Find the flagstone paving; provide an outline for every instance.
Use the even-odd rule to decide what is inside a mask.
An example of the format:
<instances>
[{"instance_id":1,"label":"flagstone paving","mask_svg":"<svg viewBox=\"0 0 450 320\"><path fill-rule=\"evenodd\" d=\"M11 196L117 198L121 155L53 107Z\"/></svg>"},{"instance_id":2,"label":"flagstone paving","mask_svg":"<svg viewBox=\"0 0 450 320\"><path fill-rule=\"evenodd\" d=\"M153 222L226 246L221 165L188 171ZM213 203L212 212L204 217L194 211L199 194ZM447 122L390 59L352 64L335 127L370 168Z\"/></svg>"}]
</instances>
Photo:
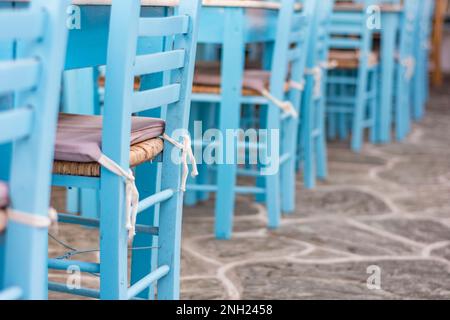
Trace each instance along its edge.
<instances>
[{"instance_id":1,"label":"flagstone paving","mask_svg":"<svg viewBox=\"0 0 450 320\"><path fill-rule=\"evenodd\" d=\"M281 227L273 231L265 229L266 213L263 206L246 197L238 197L233 238L228 241L216 241L213 236L213 199L184 210L181 297L187 299L450 299L450 94L444 90L448 85L439 90L434 90L426 117L421 123L415 124L413 132L404 143L395 143L383 146L366 146L361 154L352 154L345 143L339 142L329 144L329 160L330 176L314 190L304 190L299 175L297 186L297 208L295 213L284 217ZM90 248L98 246L97 233L89 229L61 226L58 237L78 248ZM374 269L380 272L379 289L369 289L366 284ZM64 251L54 241L50 241L50 255L61 255ZM87 276L82 281L86 287L98 286L98 277ZM63 272L51 272L50 279L62 281L68 276ZM58 206L63 206L63 191L57 190L53 197ZM51 298L74 298L69 296L52 293ZM98 255L90 253L85 259L98 259Z\"/></svg>"}]
</instances>

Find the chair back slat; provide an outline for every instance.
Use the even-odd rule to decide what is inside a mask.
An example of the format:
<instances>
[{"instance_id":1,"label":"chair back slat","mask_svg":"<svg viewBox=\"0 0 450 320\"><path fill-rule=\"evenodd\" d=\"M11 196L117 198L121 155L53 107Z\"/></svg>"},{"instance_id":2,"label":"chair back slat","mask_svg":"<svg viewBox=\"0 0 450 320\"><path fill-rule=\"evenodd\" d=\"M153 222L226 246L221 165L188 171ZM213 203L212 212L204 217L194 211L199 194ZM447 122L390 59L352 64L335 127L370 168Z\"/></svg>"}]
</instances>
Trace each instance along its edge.
<instances>
[{"instance_id":1,"label":"chair back slat","mask_svg":"<svg viewBox=\"0 0 450 320\"><path fill-rule=\"evenodd\" d=\"M0 40L12 40L16 39L29 40L38 39L43 36L44 28L44 11L34 12L30 10L23 11L3 10L0 13Z\"/></svg>"},{"instance_id":2,"label":"chair back slat","mask_svg":"<svg viewBox=\"0 0 450 320\"><path fill-rule=\"evenodd\" d=\"M27 137L30 134L32 125L33 113L30 108L19 108L17 109L4 111L0 113L0 144L19 139Z\"/></svg>"},{"instance_id":3,"label":"chair back slat","mask_svg":"<svg viewBox=\"0 0 450 320\"><path fill-rule=\"evenodd\" d=\"M364 53L360 56L366 56L371 49L371 45L373 30L367 27L367 23L370 12L369 6L375 3L374 0L363 0L355 2L362 3L361 10L348 12L348 11L336 11L332 14L331 21L331 25L329 29L330 36L329 43L331 49L346 49L359 50Z\"/></svg>"},{"instance_id":4,"label":"chair back slat","mask_svg":"<svg viewBox=\"0 0 450 320\"><path fill-rule=\"evenodd\" d=\"M25 90L34 88L37 84L39 76L39 64L38 60L30 58L32 59L24 59L4 62L0 61L0 94L10 93L14 91Z\"/></svg>"},{"instance_id":5,"label":"chair back slat","mask_svg":"<svg viewBox=\"0 0 450 320\"><path fill-rule=\"evenodd\" d=\"M134 76L146 75L166 71L182 68L185 62L185 50L172 50L170 51L157 53L145 55L137 56L135 61L134 72Z\"/></svg>"},{"instance_id":6,"label":"chair back slat","mask_svg":"<svg viewBox=\"0 0 450 320\"><path fill-rule=\"evenodd\" d=\"M132 112L135 113L147 110L174 103L178 101L180 97L180 84L175 83L153 89L143 91L135 92L133 98L133 105Z\"/></svg>"},{"instance_id":7,"label":"chair back slat","mask_svg":"<svg viewBox=\"0 0 450 320\"><path fill-rule=\"evenodd\" d=\"M187 115L189 111L193 72L192 55L196 53L192 46L196 39L197 26L196 22L200 0L186 0L180 1L179 6L167 9L167 17L141 17L141 4L139 0L130 0L125 2L121 1L113 2L111 13L107 63L106 68L105 103L103 126L102 151L114 161L125 168L129 166L129 145L122 142L129 141L131 114L137 113L152 109L161 108L161 117L168 120L166 124L166 129L169 133L174 128L183 128L187 126ZM133 85L136 75L161 79L162 74L163 82L155 81L149 91L144 85L138 93L133 90ZM139 39L152 37L155 45L150 52L138 47Z\"/></svg>"},{"instance_id":8,"label":"chair back slat","mask_svg":"<svg viewBox=\"0 0 450 320\"><path fill-rule=\"evenodd\" d=\"M169 16L171 17L151 18L141 18L139 22L139 36L158 37L164 36L168 36L180 34L185 34L188 32L189 20L189 16Z\"/></svg>"}]
</instances>

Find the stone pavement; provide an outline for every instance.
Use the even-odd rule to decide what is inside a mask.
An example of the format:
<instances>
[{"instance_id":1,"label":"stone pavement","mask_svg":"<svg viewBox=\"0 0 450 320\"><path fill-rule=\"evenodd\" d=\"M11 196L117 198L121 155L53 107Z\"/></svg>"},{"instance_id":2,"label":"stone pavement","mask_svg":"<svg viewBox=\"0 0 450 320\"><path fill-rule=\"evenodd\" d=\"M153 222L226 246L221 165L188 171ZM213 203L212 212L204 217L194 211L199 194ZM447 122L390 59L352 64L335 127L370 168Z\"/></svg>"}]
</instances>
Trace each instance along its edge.
<instances>
[{"instance_id":1,"label":"stone pavement","mask_svg":"<svg viewBox=\"0 0 450 320\"><path fill-rule=\"evenodd\" d=\"M300 176L297 185L297 209L295 214L284 217L281 228L272 232L265 228L266 216L264 207L255 203L249 197L239 197L233 239L229 241L218 241L212 237L214 201L210 201L185 210L183 232L181 297L185 299L441 299L450 299L450 94L446 91L448 84L440 91L434 91L426 117L420 124L416 124L412 133L406 142L380 146L367 146L360 155L352 154L345 143L330 143L329 148L330 177L313 191L303 190ZM97 232L80 228L62 226L59 237L79 248L91 248L97 246ZM381 271L380 290L368 290L367 283L371 265ZM95 276L85 276L82 284L89 287L99 285ZM61 248L50 240L50 255L61 254ZM52 272L49 279L64 281L65 273ZM69 298L69 296L51 293L51 298ZM61 191L53 197L55 201L61 201ZM87 259L97 257L93 252Z\"/></svg>"}]
</instances>

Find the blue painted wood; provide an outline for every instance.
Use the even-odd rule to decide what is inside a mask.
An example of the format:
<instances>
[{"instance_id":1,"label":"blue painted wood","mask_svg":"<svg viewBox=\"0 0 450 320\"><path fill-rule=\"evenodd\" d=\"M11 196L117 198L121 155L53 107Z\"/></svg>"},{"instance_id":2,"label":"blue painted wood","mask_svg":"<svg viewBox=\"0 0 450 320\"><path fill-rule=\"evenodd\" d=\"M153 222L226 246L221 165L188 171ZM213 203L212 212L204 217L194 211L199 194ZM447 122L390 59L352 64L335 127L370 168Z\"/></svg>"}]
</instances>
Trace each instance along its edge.
<instances>
[{"instance_id":1,"label":"blue painted wood","mask_svg":"<svg viewBox=\"0 0 450 320\"><path fill-rule=\"evenodd\" d=\"M224 22L224 28L231 32L225 32L223 36L222 68L221 99L218 128L223 134L228 129L235 129L239 128L240 106L239 97L241 93L244 62L244 28L243 24L244 16L244 10L241 8L230 8L225 11ZM225 164L218 167L216 183L218 187L216 204L215 209L215 233L217 238L222 239L229 239L232 233L233 217L235 201L235 191L232 186L236 186L236 165L230 164ZM226 153L225 146L222 146L220 151L223 159Z\"/></svg>"},{"instance_id":2,"label":"blue painted wood","mask_svg":"<svg viewBox=\"0 0 450 320\"><path fill-rule=\"evenodd\" d=\"M413 105L413 116L415 120L421 120L423 117L425 108L429 93L429 65L430 43L432 28L432 23L435 1L433 0L423 0L419 6L418 18L416 22L416 29L415 34L417 35L414 49L415 53L416 66L416 70L413 81L412 88L413 93L412 97Z\"/></svg>"},{"instance_id":3,"label":"blue painted wood","mask_svg":"<svg viewBox=\"0 0 450 320\"><path fill-rule=\"evenodd\" d=\"M199 0L184 1L175 10L175 15L182 18L166 18L160 14L173 14L169 10L159 11L141 9L139 0L134 0L127 3L116 1L111 7L111 18L106 18L102 10L98 12L101 22L110 21L106 69L105 104L103 116L103 135L102 152L125 169L129 167L129 147L131 114L136 111L143 111L155 107L163 107L162 117L166 119L166 132L170 135L174 130L187 127L187 115L189 111L195 53ZM99 188L101 205L100 222L100 299L126 299L137 294L141 297L152 298L155 289L147 290L147 285L152 286L148 276L149 272L143 273L144 269L157 270L158 265L162 266L167 265L170 269L165 277L158 281L158 296L162 299L173 299L179 297L179 264L181 228L181 206L182 192L180 192L181 166L172 162L171 155L173 147L166 143L163 164L150 166L157 170L148 170L148 164L145 174L155 175L156 179L150 180L139 179L138 186L145 185L143 193L153 197L142 199L141 206L142 214L152 213L142 218L147 226L155 223L159 230L157 245L161 247L157 256L152 254L138 255L133 253L133 258L139 258L133 263L132 286L129 290L127 276L127 234L124 223L124 181L104 168L101 172L100 183L86 178L67 177L67 183L73 183L78 186ZM134 93L133 86L135 74L158 72L162 70L174 70L164 78L168 81L147 81L147 73L143 78L142 92ZM100 57L72 60L69 54L67 68L96 63L104 58ZM139 38L139 34L166 35L178 31L182 33L173 37L160 37L156 42L146 37ZM168 30L142 30L162 22L167 26ZM155 244L152 233L148 238L136 238L137 243ZM167 53L155 54L155 50L164 40L165 46L160 49ZM53 177L57 183L64 184L64 177ZM104 49L101 42L96 50L100 54ZM99 27L98 36L104 36L103 28ZM85 43L88 38L81 37L76 40ZM149 105L143 98L155 99ZM165 91L165 88L175 88L175 91ZM137 102L138 108L133 108L133 101ZM156 206L154 212L150 210L149 206ZM134 61L138 61L139 66L135 68ZM52 285L53 289L60 290L58 286ZM86 15L95 14L85 10ZM179 64L184 56L183 65ZM155 12L161 15L155 18Z\"/></svg>"},{"instance_id":4,"label":"blue painted wood","mask_svg":"<svg viewBox=\"0 0 450 320\"><path fill-rule=\"evenodd\" d=\"M50 177L53 154L53 144L56 127L57 112L59 105L59 94L67 32L64 15L68 1L54 0L33 0L30 6L16 11L0 9L2 16L0 24L11 23L14 28L2 27L2 37L12 36L17 38L18 44L15 58L17 62L39 56L40 72L33 91L20 91L24 86L17 85L16 100L17 107L30 106L33 116L33 124L26 139L17 138L14 142L9 181L10 195L14 210L41 216L48 216L50 191ZM18 287L22 291L21 299L47 299L47 228L38 228L13 221L9 221L6 237L4 283L5 287ZM32 73L24 75L24 83L29 83L26 78L36 76ZM36 21L43 21L43 29L36 25ZM16 16L20 25L13 24ZM30 39L38 35L40 41Z\"/></svg>"},{"instance_id":5,"label":"blue painted wood","mask_svg":"<svg viewBox=\"0 0 450 320\"><path fill-rule=\"evenodd\" d=\"M242 81L242 67L244 43L255 43L260 39L258 32L268 25L273 25L273 31L266 33L272 36L271 41L276 40L274 47L269 45L265 60L267 69L271 70L270 91L278 99L291 101L298 111L301 95L297 90L291 90L285 95L285 82L288 76L288 64L291 63L292 79L298 82L302 81L306 61L307 41L310 31L310 18L317 2L305 1L303 12L294 12L293 8L295 1L283 1L281 10L263 10L255 16L241 8L225 8L222 13L222 30L201 29L200 41L210 44L222 43L222 75L221 95L195 94L192 98L197 102L220 103L218 119L218 127L223 132L228 129L248 128L252 122L251 117L239 122L240 104L262 105L263 121L257 121L258 126L279 132L284 138L279 141L268 141L269 145L274 144L282 157L281 166L278 171L267 176L262 176L257 180L260 187L249 190L236 185L236 173L246 174L235 165L221 164L216 167L217 176L216 187L208 184L189 186L193 190L208 192L217 190L215 233L218 239L227 239L231 238L235 194L245 192L261 194L257 199L265 201L268 209L269 227L275 228L280 224L281 211L292 212L295 204L295 164L297 120L282 115L279 108L263 97L242 97L240 92ZM227 27L227 20L233 10L235 15L233 27ZM258 24L262 27L255 32L249 27ZM204 104L200 114L209 113ZM292 48L289 44L296 44ZM195 198L190 202L195 203Z\"/></svg>"},{"instance_id":6,"label":"blue painted wood","mask_svg":"<svg viewBox=\"0 0 450 320\"><path fill-rule=\"evenodd\" d=\"M371 0L363 0L363 10L348 12L342 11L334 12L331 23L329 44L332 49L338 49L343 50L350 49L359 51L359 65L356 69L348 71L337 70L333 70L329 73L335 78L348 78L355 79L356 85L343 87L345 91L335 99L327 101L327 114L338 114L340 136L344 139L347 135L347 117L351 116L351 149L357 153L361 150L363 143L365 129L375 130L375 124L374 113L372 109L375 105L370 100L375 98L370 96L368 91L372 90L378 82L374 81L369 88L369 78L376 70L377 66L369 66L369 55L372 50L372 41L373 29L367 27L367 20L369 17L368 7L375 2ZM352 115L342 115L341 110L345 110L344 114L349 113ZM342 102L341 97L347 100ZM328 86L334 86L334 84L328 84ZM331 118L332 122L337 118Z\"/></svg>"},{"instance_id":7,"label":"blue painted wood","mask_svg":"<svg viewBox=\"0 0 450 320\"><path fill-rule=\"evenodd\" d=\"M308 70L318 67L322 69L321 90L320 96L316 96L314 92L315 80L313 74L308 74L305 78L305 89L303 93L303 99L301 112L300 133L299 161L298 168L303 168L304 186L309 189L314 188L316 184L316 177L323 179L327 177L327 161L325 127L325 99L326 97L325 86L328 81L326 69L320 66L328 61L329 37L329 32L331 17L334 1L324 1L318 9L314 17L312 32L314 36L310 37L310 41L307 64Z\"/></svg>"},{"instance_id":8,"label":"blue painted wood","mask_svg":"<svg viewBox=\"0 0 450 320\"><path fill-rule=\"evenodd\" d=\"M416 40L416 20L417 22L420 6L420 1L414 0L408 0L404 2L403 14L400 24L400 28L396 74L395 107L395 118L396 138L400 141L404 140L411 129L412 107L413 107L411 98L412 94L411 90L413 82L413 74L417 70L415 61L414 48ZM411 61L412 65L408 67L407 61ZM408 70L413 67L412 71Z\"/></svg>"}]
</instances>

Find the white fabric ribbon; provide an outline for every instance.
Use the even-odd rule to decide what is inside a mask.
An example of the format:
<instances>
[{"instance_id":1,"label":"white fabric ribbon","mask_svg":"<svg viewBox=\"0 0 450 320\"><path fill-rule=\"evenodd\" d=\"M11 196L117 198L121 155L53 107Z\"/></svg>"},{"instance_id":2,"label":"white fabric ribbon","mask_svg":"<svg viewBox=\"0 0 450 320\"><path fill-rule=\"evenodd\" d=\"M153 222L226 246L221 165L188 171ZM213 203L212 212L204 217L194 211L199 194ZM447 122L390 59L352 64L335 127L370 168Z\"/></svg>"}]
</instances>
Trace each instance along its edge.
<instances>
[{"instance_id":1,"label":"white fabric ribbon","mask_svg":"<svg viewBox=\"0 0 450 320\"><path fill-rule=\"evenodd\" d=\"M37 228L48 228L53 224L57 224L58 216L56 210L52 208L49 209L48 216L44 216L36 214L32 214L10 208L0 211L0 232L6 228L8 221L13 221L20 224L26 225Z\"/></svg>"},{"instance_id":2,"label":"white fabric ribbon","mask_svg":"<svg viewBox=\"0 0 450 320\"><path fill-rule=\"evenodd\" d=\"M181 160L183 167L181 184L180 188L184 193L186 190L187 179L189 174L189 170L188 161L190 161L192 169L191 176L194 177L198 176L198 173L196 160L192 150L192 146L191 139L189 135L183 135L183 143L178 142L166 134L164 132L162 138L170 143L182 151Z\"/></svg>"},{"instance_id":3,"label":"white fabric ribbon","mask_svg":"<svg viewBox=\"0 0 450 320\"><path fill-rule=\"evenodd\" d=\"M314 68L305 70L305 74L312 75L314 79L314 98L317 99L321 97L322 95L322 80L323 72L322 67L318 66L314 67Z\"/></svg>"},{"instance_id":4,"label":"white fabric ribbon","mask_svg":"<svg viewBox=\"0 0 450 320\"><path fill-rule=\"evenodd\" d=\"M319 63L319 65L322 69L326 70L330 70L334 69L338 67L338 62L336 60L332 60L330 61L323 61Z\"/></svg>"},{"instance_id":5,"label":"white fabric ribbon","mask_svg":"<svg viewBox=\"0 0 450 320\"><path fill-rule=\"evenodd\" d=\"M301 82L293 81L295 80L290 80L288 83L290 88L297 90L301 92L304 91L305 85L305 83L304 78Z\"/></svg>"},{"instance_id":6,"label":"white fabric ribbon","mask_svg":"<svg viewBox=\"0 0 450 320\"><path fill-rule=\"evenodd\" d=\"M298 118L298 114L294 107L290 101L282 101L273 96L269 91L265 90L264 89L261 93L262 95L283 111L289 115L294 118Z\"/></svg>"},{"instance_id":7,"label":"white fabric ribbon","mask_svg":"<svg viewBox=\"0 0 450 320\"><path fill-rule=\"evenodd\" d=\"M138 210L139 200L139 193L135 184L135 178L131 169L127 172L115 162L113 160L102 154L98 162L101 165L113 173L125 179L125 196L126 228L128 232L129 239L133 239L136 234L135 229Z\"/></svg>"},{"instance_id":8,"label":"white fabric ribbon","mask_svg":"<svg viewBox=\"0 0 450 320\"><path fill-rule=\"evenodd\" d=\"M405 76L407 80L411 80L414 75L415 71L416 62L414 57L410 56L401 61L401 65L405 67Z\"/></svg>"}]
</instances>

